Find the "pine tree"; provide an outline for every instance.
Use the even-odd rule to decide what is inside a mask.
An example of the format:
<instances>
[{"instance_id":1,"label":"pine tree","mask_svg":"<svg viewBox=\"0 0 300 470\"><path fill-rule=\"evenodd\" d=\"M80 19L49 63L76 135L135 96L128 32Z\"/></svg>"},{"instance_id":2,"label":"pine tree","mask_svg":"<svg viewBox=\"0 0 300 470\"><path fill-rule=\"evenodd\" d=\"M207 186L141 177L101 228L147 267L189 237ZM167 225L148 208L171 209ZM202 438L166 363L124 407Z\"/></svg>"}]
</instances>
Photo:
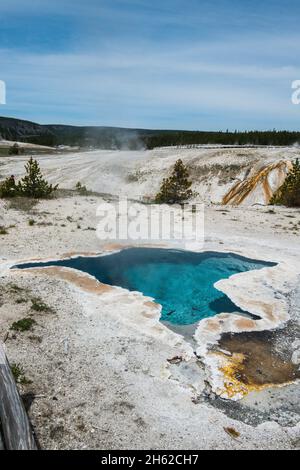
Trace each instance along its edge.
<instances>
[{"instance_id":1,"label":"pine tree","mask_svg":"<svg viewBox=\"0 0 300 470\"><path fill-rule=\"evenodd\" d=\"M300 207L300 164L299 159L296 159L283 184L274 195L270 200L270 204L280 204L285 205L289 207Z\"/></svg>"},{"instance_id":2,"label":"pine tree","mask_svg":"<svg viewBox=\"0 0 300 470\"><path fill-rule=\"evenodd\" d=\"M14 197L18 195L18 187L15 182L15 178L12 174L11 176L5 179L0 185L0 197L3 198L9 198Z\"/></svg>"},{"instance_id":3,"label":"pine tree","mask_svg":"<svg viewBox=\"0 0 300 470\"><path fill-rule=\"evenodd\" d=\"M42 175L38 162L31 157L27 164L25 166L26 174L21 180L18 184L18 191L20 195L33 198L46 198L50 196L58 187L58 185L54 186L54 187L45 180Z\"/></svg>"},{"instance_id":4,"label":"pine tree","mask_svg":"<svg viewBox=\"0 0 300 470\"><path fill-rule=\"evenodd\" d=\"M190 190L192 183L189 179L189 173L187 168L183 163L181 159L178 159L175 164L172 175L168 178L164 178L159 192L156 196L155 201L157 203L164 203L171 204L180 203L185 201L192 197L194 191Z\"/></svg>"},{"instance_id":5,"label":"pine tree","mask_svg":"<svg viewBox=\"0 0 300 470\"><path fill-rule=\"evenodd\" d=\"M18 144L19 143L15 143L14 145L9 148L9 154L12 155L20 155L22 152L22 150Z\"/></svg>"}]
</instances>

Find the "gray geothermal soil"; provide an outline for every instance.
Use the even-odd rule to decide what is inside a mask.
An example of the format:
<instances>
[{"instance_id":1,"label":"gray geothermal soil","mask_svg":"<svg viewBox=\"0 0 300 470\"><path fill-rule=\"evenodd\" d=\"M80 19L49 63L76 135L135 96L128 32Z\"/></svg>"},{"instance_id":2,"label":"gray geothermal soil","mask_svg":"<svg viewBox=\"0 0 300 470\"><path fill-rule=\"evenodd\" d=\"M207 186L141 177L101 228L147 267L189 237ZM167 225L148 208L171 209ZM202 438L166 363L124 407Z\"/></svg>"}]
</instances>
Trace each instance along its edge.
<instances>
[{"instance_id":1,"label":"gray geothermal soil","mask_svg":"<svg viewBox=\"0 0 300 470\"><path fill-rule=\"evenodd\" d=\"M0 274L0 337L5 344L9 360L17 372L19 389L25 403L40 446L45 449L268 449L291 449L300 447L299 410L299 386L297 382L281 387L270 386L260 391L253 392L236 402L219 398L212 394L207 382L203 364L196 359L171 365L167 360L178 355L178 347L169 343L126 320L126 312L135 307L129 294L120 293L120 302L107 293L100 300L83 294L78 288L65 280L35 272L2 270ZM81 196L70 193L68 197L63 196L31 205L22 201L9 202L0 200L0 226L5 227L7 233L0 234L0 263L37 258L55 258L71 252L101 252L102 246L95 233L97 205L104 199L96 194ZM299 257L300 211L276 207L274 213L265 207L232 208L209 204L206 208L205 249L226 249L239 252L242 247L260 247L257 253L267 250L269 256L280 253L290 259ZM294 359L293 368L299 359L299 339L300 290L295 288L288 295L290 321L277 332L265 338L272 343L272 351L284 363L291 364L291 354ZM19 332L14 323L25 318L33 320L28 330ZM238 347L235 337L222 338L229 349ZM238 434L230 432L227 428L233 428Z\"/></svg>"}]
</instances>

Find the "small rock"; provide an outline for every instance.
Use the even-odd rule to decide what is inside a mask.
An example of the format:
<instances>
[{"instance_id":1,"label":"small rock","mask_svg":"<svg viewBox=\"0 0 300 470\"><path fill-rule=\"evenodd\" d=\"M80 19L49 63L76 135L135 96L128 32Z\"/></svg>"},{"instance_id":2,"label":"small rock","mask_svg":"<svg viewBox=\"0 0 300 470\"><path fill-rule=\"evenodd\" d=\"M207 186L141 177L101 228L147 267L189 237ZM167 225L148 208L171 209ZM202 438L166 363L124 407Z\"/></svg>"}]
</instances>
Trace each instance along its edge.
<instances>
[{"instance_id":1,"label":"small rock","mask_svg":"<svg viewBox=\"0 0 300 470\"><path fill-rule=\"evenodd\" d=\"M182 356L175 356L172 358L166 360L171 364L178 364L182 362L183 360Z\"/></svg>"},{"instance_id":2,"label":"small rock","mask_svg":"<svg viewBox=\"0 0 300 470\"><path fill-rule=\"evenodd\" d=\"M240 435L241 434L232 427L224 427L224 431L231 437L234 439L237 439Z\"/></svg>"}]
</instances>

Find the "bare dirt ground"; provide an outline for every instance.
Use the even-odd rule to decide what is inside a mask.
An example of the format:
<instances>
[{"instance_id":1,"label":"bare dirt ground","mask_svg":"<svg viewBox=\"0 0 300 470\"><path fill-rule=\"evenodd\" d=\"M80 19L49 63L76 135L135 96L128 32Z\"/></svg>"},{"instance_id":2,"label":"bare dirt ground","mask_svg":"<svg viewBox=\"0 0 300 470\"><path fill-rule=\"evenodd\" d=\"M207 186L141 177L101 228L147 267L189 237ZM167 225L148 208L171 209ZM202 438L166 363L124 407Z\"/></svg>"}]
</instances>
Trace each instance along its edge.
<instances>
[{"instance_id":1,"label":"bare dirt ground","mask_svg":"<svg viewBox=\"0 0 300 470\"><path fill-rule=\"evenodd\" d=\"M74 195L40 202L34 205L0 200L0 226L5 229L0 236L0 337L5 343L10 363L17 366L18 384L41 447L52 449L127 449L243 449L300 448L298 384L294 383L279 388L272 386L252 392L237 402L218 398L209 388L204 364L196 358L172 365L167 360L183 353L184 341L163 327L157 331L155 319L142 320L147 313L143 297L121 290L100 295L84 292L74 284L59 278L35 272L7 271L6 265L23 260L61 257L67 253L100 252L105 248L96 236L96 208L104 198L96 194L87 196ZM284 260L294 269L299 263L300 211L291 209L262 207L233 208L207 204L205 212L205 249L232 251L263 259ZM272 348L285 364L299 364L299 343L298 336L300 293L296 283L280 293L279 288L274 295L285 297L291 318L280 334L272 336ZM52 171L53 181L69 177L69 187L79 180L93 190L118 194L117 190L111 191L106 177L99 175L104 186L95 187L96 169L82 164L77 157L72 164L81 168L74 176L65 169L54 168L57 163L56 156ZM15 166L13 158L9 161L0 160L0 174L21 173L22 161ZM235 351L240 346L236 338L224 337L222 346ZM18 320L31 319L30 329L21 332ZM227 428L233 428L239 434L233 435Z\"/></svg>"}]
</instances>

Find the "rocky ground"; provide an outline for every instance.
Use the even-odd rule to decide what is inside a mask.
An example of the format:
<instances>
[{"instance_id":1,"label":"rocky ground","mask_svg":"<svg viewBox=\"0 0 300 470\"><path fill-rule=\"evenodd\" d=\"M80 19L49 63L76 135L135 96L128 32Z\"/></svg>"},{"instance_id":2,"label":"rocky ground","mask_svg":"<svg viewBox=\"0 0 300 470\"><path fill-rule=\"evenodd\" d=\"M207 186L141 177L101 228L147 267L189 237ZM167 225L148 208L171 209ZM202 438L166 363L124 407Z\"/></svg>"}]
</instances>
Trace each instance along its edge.
<instances>
[{"instance_id":1,"label":"rocky ground","mask_svg":"<svg viewBox=\"0 0 300 470\"><path fill-rule=\"evenodd\" d=\"M143 297L122 290L98 292L80 287L69 279L45 273L7 270L15 262L37 258L54 258L77 252L100 252L106 247L96 236L96 210L104 197L96 194L80 195L68 192L55 199L36 203L20 200L9 202L0 200L0 336L6 347L7 353L41 447L55 449L117 449L133 448L158 449L243 449L300 448L300 439L298 398L300 386L295 382L280 387L272 385L251 392L239 401L225 400L215 395L210 387L205 363L191 354L191 360L178 362L167 359L185 355L196 346L188 337L184 340L152 317ZM224 250L279 262L299 273L299 246L300 210L259 206L238 209L216 205L205 206L205 249ZM289 320L261 340L258 336L247 338L248 344L270 344L271 352L263 348L263 361L279 360L282 372L292 365L297 370L299 362L299 276L298 281L280 280L287 285L281 291L274 277L274 292L287 305ZM232 337L222 336L222 346L232 353L244 343ZM2 159L1 174L12 171ZM250 287L251 295L257 297L261 294ZM89 187L96 190L91 179Z\"/></svg>"}]
</instances>

